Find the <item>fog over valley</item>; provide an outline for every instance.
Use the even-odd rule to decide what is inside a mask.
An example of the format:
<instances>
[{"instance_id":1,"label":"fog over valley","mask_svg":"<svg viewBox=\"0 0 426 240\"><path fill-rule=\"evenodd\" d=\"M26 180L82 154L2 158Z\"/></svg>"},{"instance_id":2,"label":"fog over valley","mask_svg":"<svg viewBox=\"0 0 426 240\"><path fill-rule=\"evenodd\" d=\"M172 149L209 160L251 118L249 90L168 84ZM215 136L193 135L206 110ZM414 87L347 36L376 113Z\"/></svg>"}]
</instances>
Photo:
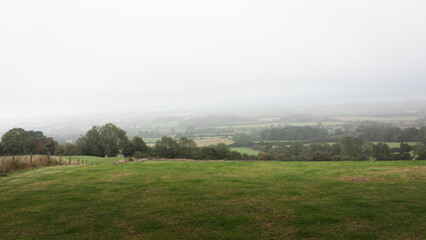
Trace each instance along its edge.
<instances>
[{"instance_id":1,"label":"fog over valley","mask_svg":"<svg viewBox=\"0 0 426 240\"><path fill-rule=\"evenodd\" d=\"M137 112L228 111L313 105L390 101L425 100L426 78L426 31L422 31L426 22L425 1L365 1L217 1L207 4L196 1L74 1L70 2L42 0L38 1L5 1L0 4L0 102L0 119L29 118L47 116Z\"/></svg>"}]
</instances>

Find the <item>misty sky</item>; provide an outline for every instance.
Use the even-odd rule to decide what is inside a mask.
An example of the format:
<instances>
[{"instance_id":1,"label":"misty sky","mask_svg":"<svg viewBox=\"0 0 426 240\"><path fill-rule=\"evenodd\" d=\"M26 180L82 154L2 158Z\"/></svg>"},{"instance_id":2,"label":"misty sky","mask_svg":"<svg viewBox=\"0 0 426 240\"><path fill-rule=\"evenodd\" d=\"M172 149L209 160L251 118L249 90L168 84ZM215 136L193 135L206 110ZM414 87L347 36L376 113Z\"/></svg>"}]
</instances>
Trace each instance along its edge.
<instances>
[{"instance_id":1,"label":"misty sky","mask_svg":"<svg viewBox=\"0 0 426 240\"><path fill-rule=\"evenodd\" d=\"M74 114L161 110L159 111L220 108L257 107L264 105L277 106L341 103L359 101L389 101L426 99L426 1L422 0L310 1L297 0L263 1L109 1L9 0L0 2L0 118L8 118L62 114Z\"/></svg>"}]
</instances>

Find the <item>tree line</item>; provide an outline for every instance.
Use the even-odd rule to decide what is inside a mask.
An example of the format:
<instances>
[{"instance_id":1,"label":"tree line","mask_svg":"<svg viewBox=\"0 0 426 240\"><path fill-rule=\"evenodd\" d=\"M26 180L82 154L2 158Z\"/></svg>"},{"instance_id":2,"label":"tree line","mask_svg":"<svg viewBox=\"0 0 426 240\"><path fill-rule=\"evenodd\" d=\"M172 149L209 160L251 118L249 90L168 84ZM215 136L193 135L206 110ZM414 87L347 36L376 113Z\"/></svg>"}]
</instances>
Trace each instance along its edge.
<instances>
[{"instance_id":1,"label":"tree line","mask_svg":"<svg viewBox=\"0 0 426 240\"><path fill-rule=\"evenodd\" d=\"M64 144L59 144L51 138L44 136L42 132L38 131L29 131L19 128L15 128L10 130L3 135L0 145L0 154L15 155L40 154L73 155L84 155L104 157L107 156L116 156L120 154L126 157L145 158L150 157L171 158L179 158L213 160L227 159L230 160L245 160L256 159L256 156L244 154L231 150L226 144L220 143L210 146L200 147L191 139L182 136L179 140L165 136L158 140L153 147L148 146L143 139L137 136L130 140L127 136L124 130L110 123L100 126L94 126L83 135L77 139L75 144L68 143Z\"/></svg>"},{"instance_id":2,"label":"tree line","mask_svg":"<svg viewBox=\"0 0 426 240\"><path fill-rule=\"evenodd\" d=\"M399 147L390 148L388 144L381 142L375 144L369 141L363 140L359 138L346 137L339 142L331 144L327 143L315 143L305 144L301 141L292 143L289 145L281 144L277 146L273 146L272 144L260 145L254 145L253 148L259 151L263 151L256 157L261 160L303 161L339 161L343 160L348 161L375 160L426 160L426 146L421 143L416 144L413 146L403 142L400 143Z\"/></svg>"},{"instance_id":3,"label":"tree line","mask_svg":"<svg viewBox=\"0 0 426 240\"><path fill-rule=\"evenodd\" d=\"M260 132L260 141L303 140L312 142L325 141L333 141L349 136L359 138L363 140L373 141L394 142L421 142L426 145L426 127L417 128L413 127L403 128L387 126L381 126L373 125L371 126L359 126L353 131L344 131L341 129L336 129L335 134L329 134L327 130L321 127L314 127L310 126L298 127L290 126L290 127L266 129Z\"/></svg>"},{"instance_id":4,"label":"tree line","mask_svg":"<svg viewBox=\"0 0 426 240\"><path fill-rule=\"evenodd\" d=\"M288 144L280 143L276 146L271 143L254 144L252 136L245 134L234 134L234 146L246 146L262 152L256 156L244 154L232 150L225 144L221 143L204 147L200 147L191 139L184 137L177 139L169 137L163 137L151 147L146 144L143 139L137 136L129 139L124 130L113 124L109 123L102 126L94 126L78 139L75 144L58 144L53 138L47 137L40 131L28 131L21 128L13 128L3 135L0 144L0 154L15 155L38 154L86 155L103 157L108 156L116 156L120 154L126 157L144 158L148 157L175 158L214 160L224 159L233 160L282 160L301 161L362 160L409 160L413 159L426 160L426 148L424 143L420 143L413 146L403 142L396 148L391 148L385 143L379 143L375 144L368 140L357 137L346 137L332 144L315 142L308 144L299 141ZM326 132L321 129L312 127L291 127L278 131L269 128L271 135L264 136L275 136L279 139L280 134L288 133L292 136L304 139L310 136L315 138L325 136ZM424 129L416 129L417 140L422 136ZM413 137L405 133L415 131L403 129L400 134Z\"/></svg>"}]
</instances>

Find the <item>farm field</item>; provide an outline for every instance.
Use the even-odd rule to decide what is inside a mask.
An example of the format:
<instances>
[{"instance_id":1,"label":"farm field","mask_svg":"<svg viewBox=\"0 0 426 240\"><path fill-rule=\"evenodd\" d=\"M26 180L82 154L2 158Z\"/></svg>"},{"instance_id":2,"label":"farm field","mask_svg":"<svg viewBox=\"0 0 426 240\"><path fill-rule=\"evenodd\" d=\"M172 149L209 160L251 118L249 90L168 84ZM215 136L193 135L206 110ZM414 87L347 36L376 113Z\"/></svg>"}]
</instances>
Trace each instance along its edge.
<instances>
[{"instance_id":1,"label":"farm field","mask_svg":"<svg viewBox=\"0 0 426 240\"><path fill-rule=\"evenodd\" d=\"M391 148L396 147L400 147L401 142L383 142L385 143ZM405 143L411 146L412 146L418 143L419 142L403 142ZM374 144L380 143L377 141L373 141Z\"/></svg>"},{"instance_id":2,"label":"farm field","mask_svg":"<svg viewBox=\"0 0 426 240\"><path fill-rule=\"evenodd\" d=\"M418 118L418 116L408 116L388 117L374 117L368 116L370 117L362 116L344 116L342 117L334 117L338 120L343 121L358 121L356 120L363 121L369 120L372 121L393 122L412 121L416 121Z\"/></svg>"},{"instance_id":3,"label":"farm field","mask_svg":"<svg viewBox=\"0 0 426 240\"><path fill-rule=\"evenodd\" d=\"M235 123L235 125L223 126L218 127L221 128L230 128L228 127L237 128L262 128L274 126L277 127L280 125L283 126L287 124L291 126L315 126L319 123L320 123L324 126L330 126L328 127L335 126L339 126L344 124L344 122L338 121L325 121L321 122L316 121L318 122L276 122L256 123L249 124L241 123Z\"/></svg>"},{"instance_id":4,"label":"farm field","mask_svg":"<svg viewBox=\"0 0 426 240\"><path fill-rule=\"evenodd\" d=\"M63 166L47 167L29 171L20 171L5 177L0 177L0 239L422 239L426 232L424 217L426 213L426 161L360 162L308 162L156 161L149 161L144 163L106 164L83 166Z\"/></svg>"},{"instance_id":5,"label":"farm field","mask_svg":"<svg viewBox=\"0 0 426 240\"><path fill-rule=\"evenodd\" d=\"M234 141L228 138L208 138L204 139L194 139L194 141L197 145L201 147L204 146L214 145L219 143L223 143L227 145L230 144L234 143Z\"/></svg>"},{"instance_id":6,"label":"farm field","mask_svg":"<svg viewBox=\"0 0 426 240\"><path fill-rule=\"evenodd\" d=\"M232 151L236 151L241 153L242 154L247 153L245 154L252 155L256 155L260 152L246 147L233 147L229 149Z\"/></svg>"}]
</instances>

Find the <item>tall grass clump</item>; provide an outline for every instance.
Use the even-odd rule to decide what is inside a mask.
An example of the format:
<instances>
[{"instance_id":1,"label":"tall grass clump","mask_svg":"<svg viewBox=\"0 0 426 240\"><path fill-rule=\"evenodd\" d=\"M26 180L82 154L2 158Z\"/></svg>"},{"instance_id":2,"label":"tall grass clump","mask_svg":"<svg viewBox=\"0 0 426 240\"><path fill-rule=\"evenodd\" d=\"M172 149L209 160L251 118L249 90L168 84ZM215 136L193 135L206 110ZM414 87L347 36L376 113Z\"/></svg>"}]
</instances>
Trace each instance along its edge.
<instances>
[{"instance_id":1,"label":"tall grass clump","mask_svg":"<svg viewBox=\"0 0 426 240\"><path fill-rule=\"evenodd\" d=\"M5 175L14 171L41 167L45 166L62 165L68 164L68 161L61 160L55 157L51 157L50 155L32 155L34 156L26 155L21 156L5 156L1 157L0 164L0 175Z\"/></svg>"}]
</instances>

